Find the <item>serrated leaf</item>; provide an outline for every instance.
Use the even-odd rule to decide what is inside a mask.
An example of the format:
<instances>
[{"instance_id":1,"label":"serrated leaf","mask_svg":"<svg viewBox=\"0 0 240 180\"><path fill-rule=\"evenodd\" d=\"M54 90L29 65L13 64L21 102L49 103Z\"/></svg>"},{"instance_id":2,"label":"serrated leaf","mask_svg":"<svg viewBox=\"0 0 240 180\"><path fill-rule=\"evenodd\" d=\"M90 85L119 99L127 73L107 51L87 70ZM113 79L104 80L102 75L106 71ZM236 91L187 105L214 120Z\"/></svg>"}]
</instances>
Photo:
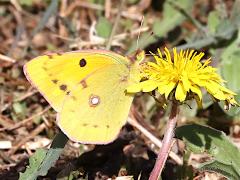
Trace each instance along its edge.
<instances>
[{"instance_id":1,"label":"serrated leaf","mask_svg":"<svg viewBox=\"0 0 240 180\"><path fill-rule=\"evenodd\" d=\"M112 29L112 24L104 17L100 17L96 25L97 34L102 37L104 38L108 38L110 36Z\"/></svg>"},{"instance_id":2,"label":"serrated leaf","mask_svg":"<svg viewBox=\"0 0 240 180\"><path fill-rule=\"evenodd\" d=\"M61 132L59 132L54 139L50 148L48 149L50 150L45 150L41 149L36 151L32 157L30 157L29 164L29 166L24 173L20 173L20 177L19 180L36 180L38 176L45 176L51 167L57 160L61 154L64 148L64 147L68 140L67 136Z\"/></svg>"},{"instance_id":3,"label":"serrated leaf","mask_svg":"<svg viewBox=\"0 0 240 180\"><path fill-rule=\"evenodd\" d=\"M198 125L190 125L182 126L176 129L176 136L181 139L186 143L187 148L191 151L195 153L208 153L212 158L212 160L204 163L201 163L198 167L199 170L205 170L212 171L223 174L225 176L230 179L240 179L240 152L238 148L232 144L226 135L222 132L208 127Z\"/></svg>"},{"instance_id":4,"label":"serrated leaf","mask_svg":"<svg viewBox=\"0 0 240 180\"><path fill-rule=\"evenodd\" d=\"M25 171L24 173L20 173L20 175L19 180L32 180L37 178L36 173L36 171L41 164L43 159L45 158L47 151L48 150L42 149L37 149L35 153L30 157L29 161L29 165Z\"/></svg>"}]
</instances>

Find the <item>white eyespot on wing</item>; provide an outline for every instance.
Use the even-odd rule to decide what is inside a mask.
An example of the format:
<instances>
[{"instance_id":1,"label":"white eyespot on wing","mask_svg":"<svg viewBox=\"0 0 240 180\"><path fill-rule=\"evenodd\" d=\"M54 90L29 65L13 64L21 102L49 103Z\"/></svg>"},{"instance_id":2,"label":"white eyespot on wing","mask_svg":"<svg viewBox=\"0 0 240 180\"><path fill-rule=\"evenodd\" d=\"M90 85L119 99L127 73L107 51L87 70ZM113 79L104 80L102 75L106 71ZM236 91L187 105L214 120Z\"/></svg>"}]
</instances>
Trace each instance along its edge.
<instances>
[{"instance_id":1,"label":"white eyespot on wing","mask_svg":"<svg viewBox=\"0 0 240 180\"><path fill-rule=\"evenodd\" d=\"M89 103L90 107L95 107L100 104L100 97L96 95L90 95L89 99Z\"/></svg>"}]
</instances>

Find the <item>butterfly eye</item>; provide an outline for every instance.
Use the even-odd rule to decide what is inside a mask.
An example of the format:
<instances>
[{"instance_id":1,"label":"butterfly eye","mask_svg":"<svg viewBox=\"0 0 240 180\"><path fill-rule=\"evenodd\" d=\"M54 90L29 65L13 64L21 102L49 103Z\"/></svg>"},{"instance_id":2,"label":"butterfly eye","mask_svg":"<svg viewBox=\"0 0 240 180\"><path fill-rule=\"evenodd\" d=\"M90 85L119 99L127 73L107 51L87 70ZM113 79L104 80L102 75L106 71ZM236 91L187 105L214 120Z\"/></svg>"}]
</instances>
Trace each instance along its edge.
<instances>
[{"instance_id":1,"label":"butterfly eye","mask_svg":"<svg viewBox=\"0 0 240 180\"><path fill-rule=\"evenodd\" d=\"M86 66L87 63L85 59L83 57L79 62L80 67L82 67Z\"/></svg>"},{"instance_id":2,"label":"butterfly eye","mask_svg":"<svg viewBox=\"0 0 240 180\"><path fill-rule=\"evenodd\" d=\"M89 99L89 103L91 107L96 107L100 102L100 97L95 95L91 95Z\"/></svg>"}]
</instances>

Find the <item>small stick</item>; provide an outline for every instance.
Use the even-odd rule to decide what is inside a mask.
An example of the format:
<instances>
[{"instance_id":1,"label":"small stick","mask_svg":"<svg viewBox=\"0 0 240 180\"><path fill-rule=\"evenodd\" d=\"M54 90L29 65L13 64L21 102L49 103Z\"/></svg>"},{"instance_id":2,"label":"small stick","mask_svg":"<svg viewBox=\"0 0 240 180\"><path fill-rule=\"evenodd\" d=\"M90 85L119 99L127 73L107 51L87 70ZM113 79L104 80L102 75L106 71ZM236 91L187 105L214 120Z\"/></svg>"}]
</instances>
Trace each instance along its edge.
<instances>
[{"instance_id":1,"label":"small stick","mask_svg":"<svg viewBox=\"0 0 240 180\"><path fill-rule=\"evenodd\" d=\"M153 169L150 175L149 180L158 180L164 167L166 161L171 148L174 140L173 141L175 127L176 127L177 120L177 116L179 111L178 104L175 102L173 102L172 105L171 113L169 119L167 123L166 129L163 140L162 147L159 153Z\"/></svg>"},{"instance_id":2,"label":"small stick","mask_svg":"<svg viewBox=\"0 0 240 180\"><path fill-rule=\"evenodd\" d=\"M2 54L0 54L0 60L8 62L15 63L16 61L16 60Z\"/></svg>"},{"instance_id":3,"label":"small stick","mask_svg":"<svg viewBox=\"0 0 240 180\"><path fill-rule=\"evenodd\" d=\"M11 130L11 131L18 128L31 121L36 117L40 116L46 112L52 107L49 106L42 111L32 116L30 116L30 117L23 120L17 123L10 127L4 127L0 129L0 132L6 130Z\"/></svg>"},{"instance_id":4,"label":"small stick","mask_svg":"<svg viewBox=\"0 0 240 180\"><path fill-rule=\"evenodd\" d=\"M138 122L135 118L129 117L128 118L128 123L132 125L132 126L136 128L149 139L158 147L161 148L162 146L162 142L150 132L139 123ZM170 151L169 155L178 165L182 165L183 163L183 162L182 158L178 156L178 155L171 151Z\"/></svg>"},{"instance_id":5,"label":"small stick","mask_svg":"<svg viewBox=\"0 0 240 180\"><path fill-rule=\"evenodd\" d=\"M111 4L112 6L111 0L106 0L105 3L105 17L108 18L110 17L111 13Z\"/></svg>"},{"instance_id":6,"label":"small stick","mask_svg":"<svg viewBox=\"0 0 240 180\"><path fill-rule=\"evenodd\" d=\"M45 123L43 123L36 128L25 138L21 140L11 149L6 153L10 156L14 154L18 149L28 141L33 138L45 129L46 127Z\"/></svg>"}]
</instances>

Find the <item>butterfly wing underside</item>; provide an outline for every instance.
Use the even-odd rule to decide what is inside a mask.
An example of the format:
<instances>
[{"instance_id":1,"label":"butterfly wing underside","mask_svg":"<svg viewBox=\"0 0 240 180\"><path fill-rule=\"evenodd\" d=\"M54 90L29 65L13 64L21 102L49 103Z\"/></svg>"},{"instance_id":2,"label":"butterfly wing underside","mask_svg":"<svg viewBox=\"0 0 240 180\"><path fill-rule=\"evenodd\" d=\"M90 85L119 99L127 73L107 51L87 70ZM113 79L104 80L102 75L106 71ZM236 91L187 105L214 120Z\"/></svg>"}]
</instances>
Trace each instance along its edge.
<instances>
[{"instance_id":1,"label":"butterfly wing underside","mask_svg":"<svg viewBox=\"0 0 240 180\"><path fill-rule=\"evenodd\" d=\"M130 78L129 71L130 68L128 59L122 56L109 51L79 51L67 53L46 55L38 57L27 63L24 67L24 71L27 78L41 93L45 98L58 113L57 121L60 128L69 138L75 141L84 143L105 144L115 139L119 131L126 120L132 100L132 96L125 94L125 90L129 83L133 82L134 80Z\"/></svg>"}]
</instances>

